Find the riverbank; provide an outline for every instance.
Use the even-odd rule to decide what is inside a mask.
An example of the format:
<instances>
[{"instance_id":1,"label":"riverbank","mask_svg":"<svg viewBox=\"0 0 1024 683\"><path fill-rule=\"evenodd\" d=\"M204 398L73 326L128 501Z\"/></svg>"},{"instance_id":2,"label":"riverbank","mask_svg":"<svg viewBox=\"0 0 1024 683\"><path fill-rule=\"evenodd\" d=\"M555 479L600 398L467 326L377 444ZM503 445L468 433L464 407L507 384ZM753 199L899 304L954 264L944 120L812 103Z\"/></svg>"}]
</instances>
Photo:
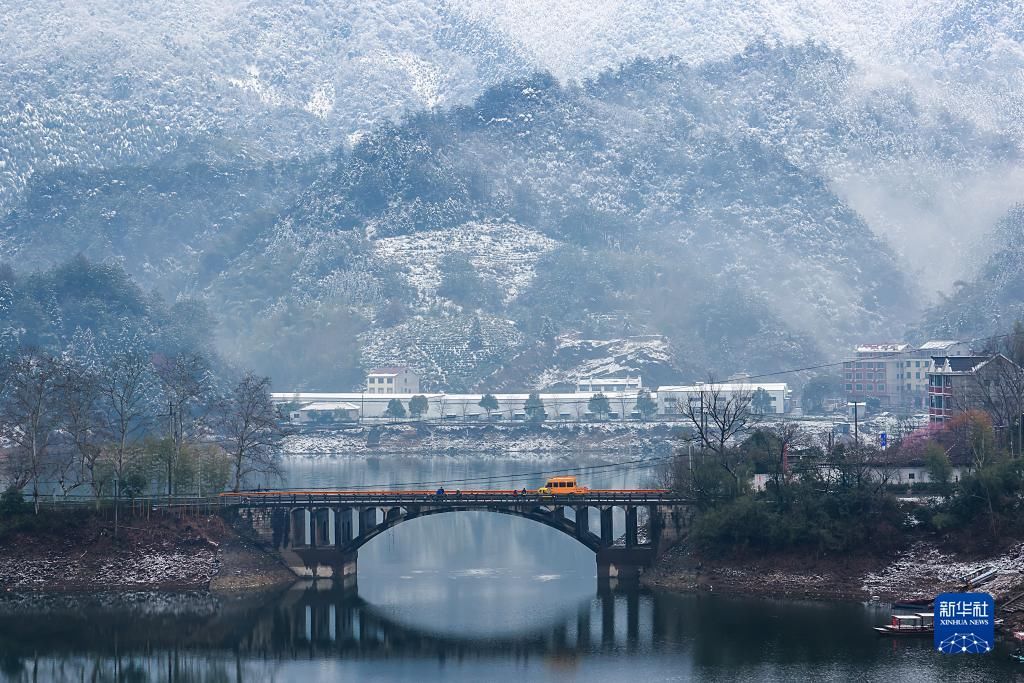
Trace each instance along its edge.
<instances>
[{"instance_id":1,"label":"riverbank","mask_svg":"<svg viewBox=\"0 0 1024 683\"><path fill-rule=\"evenodd\" d=\"M962 557L943 549L931 541L920 540L893 556L851 555L816 557L797 553L719 558L704 557L681 545L669 551L641 580L648 587L681 592L720 592L765 597L892 602L933 597L944 592L956 592L961 589L964 578L984 568L993 567L999 570L997 577L978 589L993 594L998 609L1006 600L1024 591L1024 543L1017 543L1002 551L985 556ZM996 617L1004 619L1004 630L1024 630L1024 612L1001 612Z\"/></svg>"},{"instance_id":2,"label":"riverbank","mask_svg":"<svg viewBox=\"0 0 1024 683\"><path fill-rule=\"evenodd\" d=\"M296 577L275 558L241 537L221 518L215 515L180 516L170 513L128 517L121 522L115 538L113 521L104 513L79 510L58 512L44 511L40 517L28 516L9 526L0 539L0 585L5 592L44 591L156 590L208 589L219 591L268 588L294 582Z\"/></svg>"},{"instance_id":3,"label":"riverbank","mask_svg":"<svg viewBox=\"0 0 1024 683\"><path fill-rule=\"evenodd\" d=\"M371 456L381 453L408 454L501 456L505 458L549 456L558 457L581 452L600 454L633 452L669 455L679 442L681 425L668 423L555 423L530 426L489 424L471 425L442 425L423 423L403 423L335 429L308 430L287 437L283 445L286 453L292 455L312 455L344 453L348 456Z\"/></svg>"}]
</instances>

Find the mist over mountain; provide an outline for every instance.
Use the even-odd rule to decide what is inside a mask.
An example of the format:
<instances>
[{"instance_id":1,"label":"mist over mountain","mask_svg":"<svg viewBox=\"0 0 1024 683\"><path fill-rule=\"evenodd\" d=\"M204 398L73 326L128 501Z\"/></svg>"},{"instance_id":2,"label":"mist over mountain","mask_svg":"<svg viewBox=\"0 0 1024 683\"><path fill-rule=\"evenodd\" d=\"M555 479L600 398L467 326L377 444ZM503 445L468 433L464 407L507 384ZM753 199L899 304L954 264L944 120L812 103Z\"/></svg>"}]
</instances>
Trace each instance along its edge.
<instances>
[{"instance_id":1,"label":"mist over mountain","mask_svg":"<svg viewBox=\"0 0 1024 683\"><path fill-rule=\"evenodd\" d=\"M979 339L1004 334L1019 320L1024 320L1024 258L1020 246L1024 241L1024 205L1017 205L1000 220L991 238L995 248L978 270L970 278L954 282L952 292L928 311L924 318L922 334L964 339Z\"/></svg>"},{"instance_id":2,"label":"mist over mountain","mask_svg":"<svg viewBox=\"0 0 1024 683\"><path fill-rule=\"evenodd\" d=\"M117 260L143 286L168 299L200 297L219 320L217 343L228 358L272 375L279 387L334 389L354 387L368 364L409 362L426 374L428 386L516 388L567 383L586 373L644 372L655 383L716 372L771 371L840 355L854 340L898 338L919 328L923 310L932 330L969 303L957 278L985 278L1000 243L990 231L1024 195L1021 155L1024 16L1013 1L864 2L656 3L645 9L620 3L478 3L474 1L347 4L177 1L156 8L99 0L69 5L52 0L5 10L0 28L0 248L17 268L48 268L80 253L92 261Z\"/></svg>"}]
</instances>

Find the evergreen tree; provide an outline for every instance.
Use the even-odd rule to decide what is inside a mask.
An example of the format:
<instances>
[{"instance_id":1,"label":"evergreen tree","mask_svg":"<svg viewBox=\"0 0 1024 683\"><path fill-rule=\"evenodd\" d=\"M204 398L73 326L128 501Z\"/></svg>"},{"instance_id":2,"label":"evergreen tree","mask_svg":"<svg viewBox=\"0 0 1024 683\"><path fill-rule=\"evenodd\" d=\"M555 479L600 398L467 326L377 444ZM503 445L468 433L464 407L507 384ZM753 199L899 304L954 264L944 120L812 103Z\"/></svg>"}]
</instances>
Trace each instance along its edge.
<instances>
[{"instance_id":1,"label":"evergreen tree","mask_svg":"<svg viewBox=\"0 0 1024 683\"><path fill-rule=\"evenodd\" d=\"M524 411L529 421L535 423L539 423L544 421L546 417L543 402L538 392L531 392L528 397L524 405Z\"/></svg>"},{"instance_id":2,"label":"evergreen tree","mask_svg":"<svg viewBox=\"0 0 1024 683\"><path fill-rule=\"evenodd\" d=\"M773 408L770 395L764 388L758 388L751 396L751 409L753 413L764 415L773 412Z\"/></svg>"},{"instance_id":3,"label":"evergreen tree","mask_svg":"<svg viewBox=\"0 0 1024 683\"><path fill-rule=\"evenodd\" d=\"M588 411L595 415L600 419L606 419L610 411L610 404L608 399L604 394L599 392L593 395L588 402Z\"/></svg>"},{"instance_id":4,"label":"evergreen tree","mask_svg":"<svg viewBox=\"0 0 1024 683\"><path fill-rule=\"evenodd\" d=\"M645 390L640 390L637 396L635 407L636 411L640 413L642 419L645 420L649 419L657 413L657 403L653 400L649 391Z\"/></svg>"},{"instance_id":5,"label":"evergreen tree","mask_svg":"<svg viewBox=\"0 0 1024 683\"><path fill-rule=\"evenodd\" d=\"M489 422L492 412L499 409L499 404L495 396L487 392L481 399L478 405L486 411L488 420Z\"/></svg>"},{"instance_id":6,"label":"evergreen tree","mask_svg":"<svg viewBox=\"0 0 1024 683\"><path fill-rule=\"evenodd\" d=\"M428 399L423 395L417 395L413 396L410 400L409 405L409 413L413 419L418 419L427 413L429 406ZM400 401L398 406L401 406Z\"/></svg>"},{"instance_id":7,"label":"evergreen tree","mask_svg":"<svg viewBox=\"0 0 1024 683\"><path fill-rule=\"evenodd\" d=\"M396 419L401 419L406 416L406 412L405 408L400 400L396 398L392 398L389 402L386 410L384 414L386 417L390 417Z\"/></svg>"}]
</instances>

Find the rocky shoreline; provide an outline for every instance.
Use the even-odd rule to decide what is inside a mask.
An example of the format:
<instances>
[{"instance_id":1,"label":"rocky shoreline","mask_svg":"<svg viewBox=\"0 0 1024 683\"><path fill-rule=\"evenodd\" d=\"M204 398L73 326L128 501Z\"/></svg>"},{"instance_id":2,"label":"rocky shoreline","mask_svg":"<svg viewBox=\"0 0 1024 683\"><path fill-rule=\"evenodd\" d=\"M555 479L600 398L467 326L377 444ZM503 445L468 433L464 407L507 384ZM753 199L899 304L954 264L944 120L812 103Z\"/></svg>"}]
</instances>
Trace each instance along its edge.
<instances>
[{"instance_id":1,"label":"rocky shoreline","mask_svg":"<svg viewBox=\"0 0 1024 683\"><path fill-rule=\"evenodd\" d=\"M961 589L963 578L983 568L992 567L1000 570L995 578L978 589L993 594L998 609L1008 599L1024 591L1024 543L1016 544L1003 552L986 558L960 558L926 541L920 541L892 557L852 557L846 556L811 558L805 555L784 555L718 559L699 557L682 544L664 556L653 569L642 576L642 584L653 589L686 592L719 592L777 598L892 602L930 598L944 592L955 592ZM1024 631L1024 600L1019 612L1001 610L997 617L1003 619L1002 630Z\"/></svg>"},{"instance_id":2,"label":"rocky shoreline","mask_svg":"<svg viewBox=\"0 0 1024 683\"><path fill-rule=\"evenodd\" d=\"M215 515L193 516L156 515L150 518L130 518L119 527L117 539L113 537L111 522L94 513L82 515L63 515L44 532L21 531L11 534L0 543L0 585L5 592L64 592L106 590L215 590L225 591L268 588L292 583L297 579L277 558L237 535L224 520ZM66 521L66 528L60 529L60 521Z\"/></svg>"}]
</instances>

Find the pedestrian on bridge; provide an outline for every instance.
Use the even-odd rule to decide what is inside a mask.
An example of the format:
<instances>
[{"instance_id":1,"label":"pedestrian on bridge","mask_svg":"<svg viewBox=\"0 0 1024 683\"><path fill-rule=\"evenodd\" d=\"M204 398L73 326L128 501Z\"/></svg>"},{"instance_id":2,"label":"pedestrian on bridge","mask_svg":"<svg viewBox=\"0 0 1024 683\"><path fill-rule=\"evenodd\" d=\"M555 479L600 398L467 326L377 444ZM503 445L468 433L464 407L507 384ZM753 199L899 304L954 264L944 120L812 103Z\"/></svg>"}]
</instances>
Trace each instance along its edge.
<instances>
[{"instance_id":1,"label":"pedestrian on bridge","mask_svg":"<svg viewBox=\"0 0 1024 683\"><path fill-rule=\"evenodd\" d=\"M443 487L439 487L436 492L436 498L441 499L445 496L445 492Z\"/></svg>"}]
</instances>

